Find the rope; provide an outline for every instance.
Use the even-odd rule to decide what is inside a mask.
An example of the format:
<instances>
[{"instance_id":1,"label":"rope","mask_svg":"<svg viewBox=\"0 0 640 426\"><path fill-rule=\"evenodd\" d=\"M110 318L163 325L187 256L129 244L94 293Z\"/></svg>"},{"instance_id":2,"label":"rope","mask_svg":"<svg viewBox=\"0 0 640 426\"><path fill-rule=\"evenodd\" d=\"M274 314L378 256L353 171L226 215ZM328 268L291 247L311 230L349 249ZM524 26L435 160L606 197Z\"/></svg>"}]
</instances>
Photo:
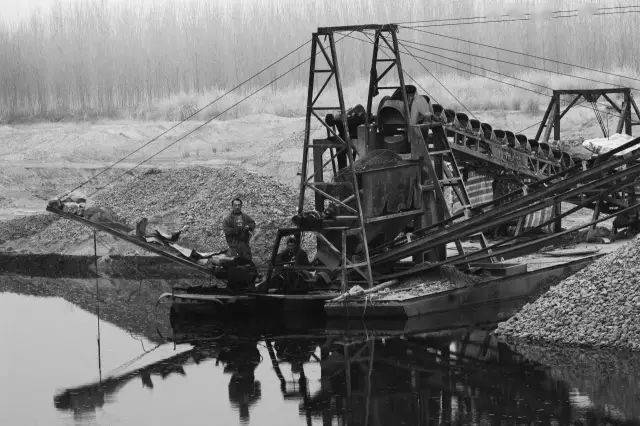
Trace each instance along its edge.
<instances>
[{"instance_id":1,"label":"rope","mask_svg":"<svg viewBox=\"0 0 640 426\"><path fill-rule=\"evenodd\" d=\"M477 118L469 108L458 98L429 70L419 61L417 61L426 72L430 74L432 78L440 84L472 117ZM430 94L411 76L403 70L403 74L407 75L411 80L415 83L432 99L439 103L434 97ZM365 43L374 44L369 37L369 40L365 40L352 36L348 36L348 37ZM379 48L384 52L387 57L390 57L383 49L389 49L379 44ZM413 56L402 43L397 43L405 49L405 53L407 53Z\"/></svg>"},{"instance_id":2,"label":"rope","mask_svg":"<svg viewBox=\"0 0 640 426\"><path fill-rule=\"evenodd\" d=\"M531 81L514 76L476 65L454 58L439 54L412 46L409 46L413 49L422 52L426 53L433 56L439 57L464 65L477 68L482 70L488 72L519 81L548 90L552 91L555 90L551 87L532 82ZM608 107L610 104L601 103L597 103L604 107ZM478 76L479 74L475 74L470 71L461 70ZM546 96L551 96L547 94L543 94ZM541 94L541 92L535 92Z\"/></svg>"},{"instance_id":3,"label":"rope","mask_svg":"<svg viewBox=\"0 0 640 426\"><path fill-rule=\"evenodd\" d=\"M484 16L458 17L454 18L448 18L430 19L410 21L406 21L396 22L397 25L402 24L427 23L434 22L457 21L461 20L484 19L492 19L486 15ZM628 5L626 6L600 7L595 10L605 11L604 10L620 9L639 8L640 6L636 5ZM557 10L549 12L551 14L569 14L579 12L581 11L578 9L572 9L568 10ZM508 14L504 14L497 17L507 17L512 16ZM593 13L593 15L604 14L604 12L600 13ZM522 15L532 15L529 13L525 13ZM636 12L632 10L626 12Z\"/></svg>"},{"instance_id":4,"label":"rope","mask_svg":"<svg viewBox=\"0 0 640 426\"><path fill-rule=\"evenodd\" d=\"M414 55L409 49L414 49L438 56L443 56L411 46L410 48L402 43L398 43L405 49L405 52L412 56L414 60L433 76L440 84L443 87L472 115L477 119L473 113L458 99L448 89L447 87L436 78L429 71L419 59L430 60L426 58ZM485 78L517 88L529 91L533 93L547 97L550 97L550 95L527 88L479 74L466 70L461 69L447 64L431 60L432 62L474 75ZM481 68L494 73L518 80L521 80L530 84L539 86L553 91L553 89L511 76L480 67ZM533 127L540 124L542 121L538 121L515 133L520 133ZM354 37L349 37L363 42L373 44L373 42ZM415 79L407 74L408 77L417 84L420 88L426 92L417 82ZM473 66L475 66L464 62L445 57L450 60ZM599 114L605 113L603 114L618 116L615 114L598 111ZM587 106L583 106L580 102L576 107L588 108Z\"/></svg>"},{"instance_id":5,"label":"rope","mask_svg":"<svg viewBox=\"0 0 640 426\"><path fill-rule=\"evenodd\" d=\"M220 116L229 111L256 94L265 89L283 77L299 68L311 60L311 58L308 58L303 61L293 66L264 85L255 90L226 109L210 118L195 128L187 132L171 143L160 150L149 156L135 165L108 182L87 196L91 197L108 186L117 181L138 167L165 151L190 135L196 132ZM335 41L338 43L346 37L343 37ZM319 51L316 56L320 54Z\"/></svg>"},{"instance_id":6,"label":"rope","mask_svg":"<svg viewBox=\"0 0 640 426\"><path fill-rule=\"evenodd\" d=\"M488 76L476 73L447 64L430 59L419 56L413 56L416 58L429 61L437 64L480 77L495 81L500 83L524 90L543 96L547 97L551 97L550 95L528 88L524 87ZM603 113L611 116L620 117L613 113L608 112L604 111ZM427 51L426 53L431 53ZM582 107L589 108L584 106ZM414 49L416 48L410 47Z\"/></svg>"},{"instance_id":7,"label":"rope","mask_svg":"<svg viewBox=\"0 0 640 426\"><path fill-rule=\"evenodd\" d=\"M525 21L529 22L538 20L539 18L532 19L532 13L525 13L518 17L513 17L510 15L500 15L497 19L484 16L485 17L465 18L452 18L449 20L480 19L485 19L480 21L466 22L440 23L424 25L413 25L413 28L424 28L446 26L455 26L476 24L499 23ZM576 9L571 10L563 10L550 12L557 15L551 16L547 19L558 19L580 17L580 10ZM601 12L590 13L592 16L607 15L620 15L632 13L639 13L640 10L619 10L621 11ZM410 21L395 23L398 24L410 24L428 22L440 22L437 20L427 20L423 21ZM627 8L638 7L640 6L620 6L620 8ZM611 8L599 8L595 10L602 10L609 9ZM507 19L499 19L502 17Z\"/></svg>"},{"instance_id":8,"label":"rope","mask_svg":"<svg viewBox=\"0 0 640 426\"><path fill-rule=\"evenodd\" d=\"M597 121L604 135L604 136L608 138L608 130L605 124L604 120L600 111L599 111L595 102L589 102L592 106Z\"/></svg>"},{"instance_id":9,"label":"rope","mask_svg":"<svg viewBox=\"0 0 640 426\"><path fill-rule=\"evenodd\" d=\"M270 64L263 68L210 102L166 130L155 136L145 143L136 149L120 159L116 161L98 173L92 176L64 194L63 197L82 187L104 173L149 145L206 109L219 101L251 80L268 70L293 54L311 42L307 41Z\"/></svg>"},{"instance_id":10,"label":"rope","mask_svg":"<svg viewBox=\"0 0 640 426\"><path fill-rule=\"evenodd\" d=\"M435 36L485 47L497 50L503 51L537 59L539 59L567 66L578 68L607 75L631 80L640 81L640 78L636 78L619 74L598 70L597 69L579 65L561 61L545 57L509 49L494 45L487 44L464 39L457 37L429 31L416 29L402 26L404 28Z\"/></svg>"},{"instance_id":11,"label":"rope","mask_svg":"<svg viewBox=\"0 0 640 426\"><path fill-rule=\"evenodd\" d=\"M92 192L88 197L90 197L131 172L133 170L170 148L190 135L204 127L211 122L222 115L269 86L278 80L301 66L310 60L308 59L298 64L259 88L224 110L223 111L208 119L198 126L180 137L160 150L142 160L101 187Z\"/></svg>"},{"instance_id":12,"label":"rope","mask_svg":"<svg viewBox=\"0 0 640 426\"><path fill-rule=\"evenodd\" d=\"M520 134L525 131L530 129L531 128L535 126L537 126L542 123L542 121L538 121L522 129L515 132L515 134Z\"/></svg>"},{"instance_id":13,"label":"rope","mask_svg":"<svg viewBox=\"0 0 640 426\"><path fill-rule=\"evenodd\" d=\"M470 25L475 24L498 23L510 22L525 21L530 21L529 17L524 18L506 19L495 19L480 21L469 22L447 23L442 23L426 25L420 25L414 26L411 28L426 28L446 26L451 26Z\"/></svg>"},{"instance_id":14,"label":"rope","mask_svg":"<svg viewBox=\"0 0 640 426\"><path fill-rule=\"evenodd\" d=\"M430 93L415 79L403 68L403 74L406 76L415 84L426 94L428 95L430 99L431 99L437 103L441 103ZM374 41L370 38L368 34L364 33L362 34L368 39L370 44L374 44ZM381 49L381 50L385 55L388 59L390 56L386 51ZM358 40L362 42L367 42L364 40L360 39L356 37L349 37Z\"/></svg>"},{"instance_id":15,"label":"rope","mask_svg":"<svg viewBox=\"0 0 640 426\"><path fill-rule=\"evenodd\" d=\"M461 54L472 57L476 57L481 59L494 61L529 69L550 73L574 78L578 78L584 80L601 84L612 85L618 87L622 86L594 79L561 72L533 66L525 65L520 63L494 58L488 58L485 56L456 50L432 45L425 43L416 42L408 40L400 40L400 41L441 50L449 51L454 53ZM631 87L631 89L638 90L637 88ZM422 31L417 29L414 31Z\"/></svg>"},{"instance_id":16,"label":"rope","mask_svg":"<svg viewBox=\"0 0 640 426\"><path fill-rule=\"evenodd\" d=\"M534 123L533 123L526 127L522 129L515 132L516 134L521 133L535 126L537 126L542 123L542 121L538 121ZM577 104L574 106L582 106L582 103L584 103L584 100L582 100ZM567 105L566 101L565 104L566 105Z\"/></svg>"},{"instance_id":17,"label":"rope","mask_svg":"<svg viewBox=\"0 0 640 426\"><path fill-rule=\"evenodd\" d=\"M434 22L457 21L462 20L483 19L487 19L487 17L485 16L473 16L471 17L446 18L436 19L419 20L413 21L404 21L396 22L397 25L404 24L427 23ZM507 15L502 15L505 16Z\"/></svg>"},{"instance_id":18,"label":"rope","mask_svg":"<svg viewBox=\"0 0 640 426\"><path fill-rule=\"evenodd\" d=\"M468 66L480 69L484 71L488 72L516 80L529 84L540 87L544 89L553 90L552 88L517 77L506 74L496 71L477 65L472 64L461 60L436 53L422 49L412 46L410 46L412 49L445 59L459 63ZM407 41L402 40L406 43Z\"/></svg>"},{"instance_id":19,"label":"rope","mask_svg":"<svg viewBox=\"0 0 640 426\"><path fill-rule=\"evenodd\" d=\"M261 91L265 89L277 81L300 67L311 60L308 58L290 68L267 83L249 94L221 112L205 121L197 127L186 133L165 147L139 162L135 165L91 193L88 197L92 196L123 177L135 169L173 146L190 135L201 129L214 120ZM338 43L346 37L344 36L335 41ZM317 52L316 56L320 54L322 52ZM353 30L351 33L358 30Z\"/></svg>"},{"instance_id":20,"label":"rope","mask_svg":"<svg viewBox=\"0 0 640 426\"><path fill-rule=\"evenodd\" d=\"M407 53L439 84L473 117L478 120L478 117L457 97L425 66L422 62L418 60L414 54L410 51L407 48L404 44L399 42L399 45L405 49L405 53Z\"/></svg>"}]
</instances>

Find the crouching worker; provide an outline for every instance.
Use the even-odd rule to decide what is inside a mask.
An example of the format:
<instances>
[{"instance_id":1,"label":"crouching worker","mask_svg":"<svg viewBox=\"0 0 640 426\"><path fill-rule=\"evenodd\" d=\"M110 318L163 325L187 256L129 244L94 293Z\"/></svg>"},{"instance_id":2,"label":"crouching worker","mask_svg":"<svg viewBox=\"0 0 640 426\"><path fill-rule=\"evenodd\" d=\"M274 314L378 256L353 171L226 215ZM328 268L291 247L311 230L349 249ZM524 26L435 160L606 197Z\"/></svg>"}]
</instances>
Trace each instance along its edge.
<instances>
[{"instance_id":1,"label":"crouching worker","mask_svg":"<svg viewBox=\"0 0 640 426\"><path fill-rule=\"evenodd\" d=\"M301 249L296 237L291 237L287 239L286 249L278 253L275 259L274 271L276 274L281 272L285 267L296 266L306 266L310 265L307 253Z\"/></svg>"},{"instance_id":2,"label":"crouching worker","mask_svg":"<svg viewBox=\"0 0 640 426\"><path fill-rule=\"evenodd\" d=\"M288 293L303 292L309 290L309 281L311 277L308 271L294 269L297 266L309 266L310 264L307 253L301 248L297 239L293 237L287 238L286 248L278 253L274 260L273 271L270 281L260 284L259 289L265 291L272 289L281 290Z\"/></svg>"},{"instance_id":3,"label":"crouching worker","mask_svg":"<svg viewBox=\"0 0 640 426\"><path fill-rule=\"evenodd\" d=\"M230 255L250 261L252 261L251 249L249 243L255 229L255 221L248 215L242 212L242 200L238 198L232 199L232 212L223 220L223 229L228 246Z\"/></svg>"}]
</instances>

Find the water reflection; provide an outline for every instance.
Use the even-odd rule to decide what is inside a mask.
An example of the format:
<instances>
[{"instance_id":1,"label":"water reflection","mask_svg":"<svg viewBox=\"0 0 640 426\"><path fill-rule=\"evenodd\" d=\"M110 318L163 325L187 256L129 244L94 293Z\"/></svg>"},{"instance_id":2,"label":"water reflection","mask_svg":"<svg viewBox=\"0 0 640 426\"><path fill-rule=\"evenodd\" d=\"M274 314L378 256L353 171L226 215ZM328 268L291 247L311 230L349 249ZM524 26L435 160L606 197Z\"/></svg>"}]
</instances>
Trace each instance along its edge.
<instances>
[{"instance_id":1,"label":"water reflection","mask_svg":"<svg viewBox=\"0 0 640 426\"><path fill-rule=\"evenodd\" d=\"M490 317L485 311L391 323L328 323L321 319L277 318L244 319L235 321L172 316L167 312L151 315L144 305L155 302L153 292L165 290L159 286L140 291L142 296L130 298L127 293L138 284L118 280L107 285L101 310L108 320L102 323L102 381L97 371L95 316L63 300L0 293L0 320L4 349L0 351L0 361L5 367L0 382L0 424L44 423L49 424L293 424L397 425L526 423L561 424L640 424L640 355L523 346L511 348L492 337ZM75 300L90 301L91 281L46 281L49 289L71 282ZM37 295L38 282L24 277L2 287L24 288ZM476 316L486 325L469 327L468 319ZM134 301L122 307L121 300Z\"/></svg>"},{"instance_id":2,"label":"water reflection","mask_svg":"<svg viewBox=\"0 0 640 426\"><path fill-rule=\"evenodd\" d=\"M457 424L520 423L566 424L580 422L587 424L620 423L634 424L635 414L593 405L590 400L580 402L580 396L571 385L550 374L545 366L530 361L495 339L488 330L460 330L453 335L421 334L369 338L370 330L314 329L285 328L280 321L272 324L243 322L189 322L174 318L172 323L178 344L189 344L192 348L186 352L122 377L118 380L127 381L136 377L149 384L152 375L163 378L172 373L185 374L183 366L212 358L227 378L228 401L237 413L237 420L243 423L256 419L254 409L260 405L263 397L262 381L277 382L281 397L280 402L271 395L268 403L282 406L283 401L296 401L300 423L383 425L392 424L415 425L453 423ZM83 399L73 406L91 403L89 396L95 395L95 388L76 388L67 392ZM259 424L281 424L277 418L257 418ZM255 371L264 363L270 366L271 374L263 369L260 374ZM119 386L106 385L111 393ZM105 389L105 383L96 386ZM57 408L69 408L61 404Z\"/></svg>"}]
</instances>

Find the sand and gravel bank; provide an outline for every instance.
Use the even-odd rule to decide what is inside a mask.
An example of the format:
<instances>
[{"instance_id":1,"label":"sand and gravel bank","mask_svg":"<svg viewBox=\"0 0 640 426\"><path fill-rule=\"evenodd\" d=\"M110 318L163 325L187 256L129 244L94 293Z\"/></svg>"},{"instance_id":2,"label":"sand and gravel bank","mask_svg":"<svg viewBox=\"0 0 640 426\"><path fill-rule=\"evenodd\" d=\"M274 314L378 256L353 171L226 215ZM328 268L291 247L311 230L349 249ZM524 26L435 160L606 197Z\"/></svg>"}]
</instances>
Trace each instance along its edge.
<instances>
[{"instance_id":1,"label":"sand and gravel bank","mask_svg":"<svg viewBox=\"0 0 640 426\"><path fill-rule=\"evenodd\" d=\"M183 245L206 251L220 250L226 247L221 225L224 216L229 212L231 199L239 196L245 203L243 210L257 221L257 228L252 243L255 260L259 263L265 262L270 254L277 228L290 225L290 218L296 213L298 193L293 187L282 183L273 178L261 175L236 167L214 168L200 166L169 169L150 169L138 172L110 186L90 197L88 204L111 208L116 215L132 226L143 217L149 218L149 228L158 227L170 230L177 230L186 226L180 241ZM36 215L3 224L3 234L7 235L0 248L18 252L41 253L93 254L92 230L70 221ZM100 234L101 252L133 255L141 252L139 248L106 235Z\"/></svg>"},{"instance_id":2,"label":"sand and gravel bank","mask_svg":"<svg viewBox=\"0 0 640 426\"><path fill-rule=\"evenodd\" d=\"M535 301L524 306L520 312L498 326L495 333L509 340L549 342L579 346L640 350L640 237L636 237L614 252L599 259L581 271L559 283Z\"/></svg>"}]
</instances>

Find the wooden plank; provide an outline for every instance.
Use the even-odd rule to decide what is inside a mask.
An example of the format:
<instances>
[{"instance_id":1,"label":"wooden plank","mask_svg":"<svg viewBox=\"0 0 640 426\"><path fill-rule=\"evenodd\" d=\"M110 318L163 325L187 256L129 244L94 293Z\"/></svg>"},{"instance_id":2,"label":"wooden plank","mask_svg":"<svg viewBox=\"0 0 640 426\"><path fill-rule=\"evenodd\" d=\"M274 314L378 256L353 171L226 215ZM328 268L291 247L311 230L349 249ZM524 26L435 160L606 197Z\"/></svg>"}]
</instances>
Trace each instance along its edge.
<instances>
[{"instance_id":1,"label":"wooden plank","mask_svg":"<svg viewBox=\"0 0 640 426\"><path fill-rule=\"evenodd\" d=\"M367 224L380 222L399 218L409 216L414 216L422 214L424 212L421 210L412 210L408 211L402 212L369 218L365 219L365 223Z\"/></svg>"},{"instance_id":2,"label":"wooden plank","mask_svg":"<svg viewBox=\"0 0 640 426\"><path fill-rule=\"evenodd\" d=\"M494 275L509 276L513 275L520 274L527 272L527 264L501 263L474 263L469 265L473 268L483 269L488 271Z\"/></svg>"}]
</instances>

